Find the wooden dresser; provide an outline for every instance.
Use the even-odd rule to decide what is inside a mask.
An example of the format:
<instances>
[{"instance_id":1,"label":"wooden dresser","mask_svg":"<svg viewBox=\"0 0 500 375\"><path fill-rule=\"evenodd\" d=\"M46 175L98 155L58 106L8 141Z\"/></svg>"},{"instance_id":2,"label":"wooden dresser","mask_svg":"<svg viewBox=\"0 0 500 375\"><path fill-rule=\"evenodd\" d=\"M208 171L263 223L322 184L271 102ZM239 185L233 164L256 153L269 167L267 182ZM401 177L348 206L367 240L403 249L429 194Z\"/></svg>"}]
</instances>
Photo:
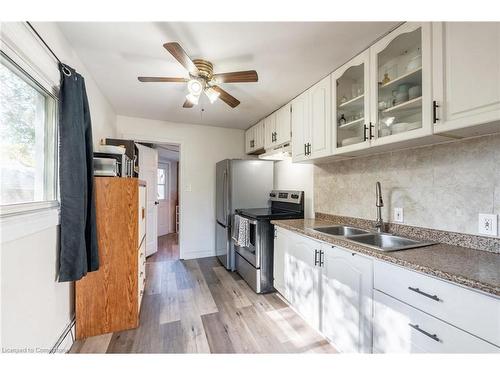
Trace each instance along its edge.
<instances>
[{"instance_id":1,"label":"wooden dresser","mask_svg":"<svg viewBox=\"0 0 500 375\"><path fill-rule=\"evenodd\" d=\"M75 291L76 317L76 338L80 339L101 334L135 328L139 325L139 316L142 297L144 291L145 281L146 183L136 178L102 177L95 177L96 214L98 237L100 267L98 271L89 273L83 278L76 282Z\"/></svg>"}]
</instances>

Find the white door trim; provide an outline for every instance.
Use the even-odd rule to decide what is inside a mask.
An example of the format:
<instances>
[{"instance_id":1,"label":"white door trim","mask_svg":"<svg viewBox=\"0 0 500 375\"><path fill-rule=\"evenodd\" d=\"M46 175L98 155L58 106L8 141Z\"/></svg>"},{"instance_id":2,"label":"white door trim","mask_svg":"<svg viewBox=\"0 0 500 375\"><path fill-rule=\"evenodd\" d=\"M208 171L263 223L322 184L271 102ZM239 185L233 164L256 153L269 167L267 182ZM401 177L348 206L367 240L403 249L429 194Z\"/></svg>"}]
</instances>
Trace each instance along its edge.
<instances>
[{"instance_id":1,"label":"white door trim","mask_svg":"<svg viewBox=\"0 0 500 375\"><path fill-rule=\"evenodd\" d=\"M183 222L184 218L183 212L184 208L184 196L182 186L184 186L183 182L185 163L182 162L183 148L185 144L182 140L158 137L146 136L140 134L132 133L121 133L119 136L124 139L129 139L133 140L137 142L141 142L157 144L164 143L175 144L179 146L178 177L178 184L179 188L177 193L179 201L179 212L180 220L178 237L179 245L179 258L184 260L183 253L183 244L182 240L184 237L184 230L185 226Z\"/></svg>"},{"instance_id":2,"label":"white door trim","mask_svg":"<svg viewBox=\"0 0 500 375\"><path fill-rule=\"evenodd\" d=\"M163 161L159 160L158 165L158 169L164 169L166 173L166 178L167 180L165 186L165 198L163 204L167 204L167 229L165 234L171 233L171 225L172 217L171 206L170 202L171 196L171 162L167 161ZM159 216L161 211L160 209L162 204L161 199L160 202L158 212L158 237L162 236L160 229L160 218Z\"/></svg>"}]
</instances>

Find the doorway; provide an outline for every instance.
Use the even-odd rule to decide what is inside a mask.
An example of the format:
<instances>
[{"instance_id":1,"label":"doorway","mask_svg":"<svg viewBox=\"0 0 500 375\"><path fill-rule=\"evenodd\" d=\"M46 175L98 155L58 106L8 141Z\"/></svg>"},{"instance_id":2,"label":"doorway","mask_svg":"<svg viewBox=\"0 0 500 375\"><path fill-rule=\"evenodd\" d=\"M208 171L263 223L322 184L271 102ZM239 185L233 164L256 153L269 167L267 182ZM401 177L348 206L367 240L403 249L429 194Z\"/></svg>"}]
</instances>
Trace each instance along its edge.
<instances>
[{"instance_id":1,"label":"doorway","mask_svg":"<svg viewBox=\"0 0 500 375\"><path fill-rule=\"evenodd\" d=\"M179 229L179 210L178 187L179 155L180 149L178 144L159 143L152 146L158 153L156 190L157 222L157 229L158 257L165 259L179 259L178 233Z\"/></svg>"}]
</instances>

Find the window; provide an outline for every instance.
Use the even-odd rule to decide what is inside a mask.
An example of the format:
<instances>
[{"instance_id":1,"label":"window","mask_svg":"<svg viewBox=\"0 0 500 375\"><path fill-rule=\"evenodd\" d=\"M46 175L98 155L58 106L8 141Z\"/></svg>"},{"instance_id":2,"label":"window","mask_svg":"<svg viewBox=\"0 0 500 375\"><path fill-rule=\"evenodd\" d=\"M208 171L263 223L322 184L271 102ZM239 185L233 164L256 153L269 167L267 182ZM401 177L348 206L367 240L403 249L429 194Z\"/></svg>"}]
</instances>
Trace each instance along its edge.
<instances>
[{"instance_id":1,"label":"window","mask_svg":"<svg viewBox=\"0 0 500 375\"><path fill-rule=\"evenodd\" d=\"M0 60L0 142L1 146L0 161L0 203L2 210L2 214L40 208L56 204L56 124L56 98L48 92L5 54L1 51Z\"/></svg>"},{"instance_id":2,"label":"window","mask_svg":"<svg viewBox=\"0 0 500 375\"><path fill-rule=\"evenodd\" d=\"M166 199L166 175L165 177L166 171L162 168L158 168L157 173L157 182L158 186L157 190L158 200L162 200Z\"/></svg>"}]
</instances>

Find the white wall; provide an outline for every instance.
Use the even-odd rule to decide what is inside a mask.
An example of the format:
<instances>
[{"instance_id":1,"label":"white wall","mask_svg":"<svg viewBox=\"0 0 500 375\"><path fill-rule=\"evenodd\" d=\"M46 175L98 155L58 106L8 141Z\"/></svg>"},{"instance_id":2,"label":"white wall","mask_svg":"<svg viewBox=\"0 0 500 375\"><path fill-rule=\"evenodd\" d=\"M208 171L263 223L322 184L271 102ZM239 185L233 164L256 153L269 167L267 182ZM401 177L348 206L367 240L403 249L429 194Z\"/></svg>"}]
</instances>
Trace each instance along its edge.
<instances>
[{"instance_id":1,"label":"white wall","mask_svg":"<svg viewBox=\"0 0 500 375\"><path fill-rule=\"evenodd\" d=\"M180 185L179 189L180 207L180 256L185 259L210 256L215 255L215 163L226 158L242 158L244 154L244 130L176 123L121 116L117 116L117 125L119 137L138 140L161 143L180 143Z\"/></svg>"},{"instance_id":2,"label":"white wall","mask_svg":"<svg viewBox=\"0 0 500 375\"><path fill-rule=\"evenodd\" d=\"M2 317L1 344L3 348L35 348L51 349L65 328L70 322L74 312L73 297L73 283L60 283L56 281L58 242L57 209L46 217L52 215L50 227L40 222L40 215L36 215L37 224L26 219L21 225L26 229L30 229L30 233L23 236L18 224L12 223L11 219L2 219L0 226L2 231L1 268L1 301ZM54 23L34 23L34 26L63 62L71 66L84 76L86 84L92 120L94 141L95 145L101 137L116 137L116 116L112 107L99 90L98 87L58 28ZM56 62L22 23L2 23L2 38L7 38L18 46L20 55L38 68L48 81L57 87L59 80L59 75ZM5 236L15 228L16 235Z\"/></svg>"},{"instance_id":3,"label":"white wall","mask_svg":"<svg viewBox=\"0 0 500 375\"><path fill-rule=\"evenodd\" d=\"M275 162L274 167L274 188L284 190L300 190L304 191L305 199L305 218L314 218L314 208L313 199L314 195L313 184L313 174L314 168L312 164L308 164L292 163L291 159Z\"/></svg>"}]
</instances>

